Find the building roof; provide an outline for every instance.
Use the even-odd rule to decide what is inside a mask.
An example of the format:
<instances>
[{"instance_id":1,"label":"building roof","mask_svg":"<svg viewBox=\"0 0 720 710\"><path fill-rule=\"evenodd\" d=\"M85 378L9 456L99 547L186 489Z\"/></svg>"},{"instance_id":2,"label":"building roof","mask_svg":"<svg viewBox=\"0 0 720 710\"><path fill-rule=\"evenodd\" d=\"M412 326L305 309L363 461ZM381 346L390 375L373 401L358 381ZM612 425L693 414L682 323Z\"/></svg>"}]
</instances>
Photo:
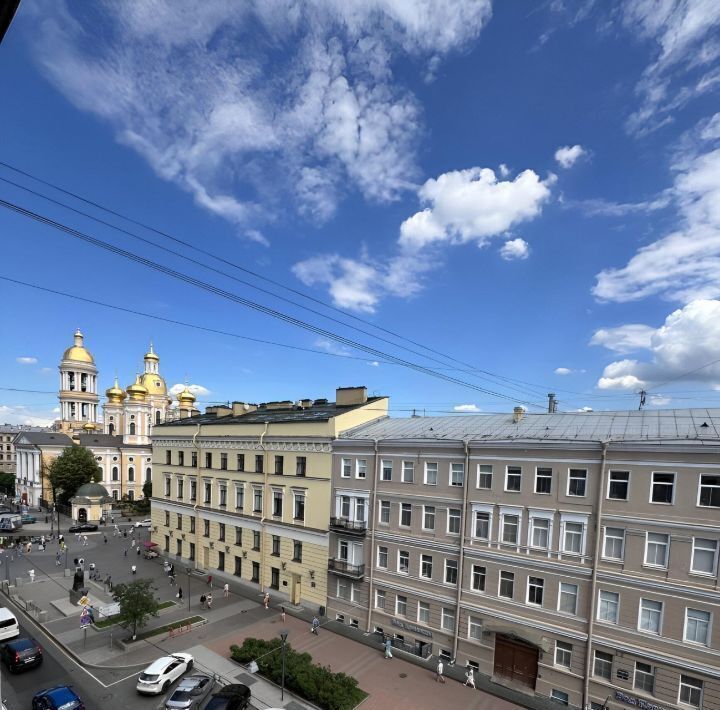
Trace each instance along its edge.
<instances>
[{"instance_id":1,"label":"building roof","mask_svg":"<svg viewBox=\"0 0 720 710\"><path fill-rule=\"evenodd\" d=\"M0 424L0 434L6 434L22 432L32 432L49 431L49 427L44 427L19 424Z\"/></svg>"},{"instance_id":2,"label":"building roof","mask_svg":"<svg viewBox=\"0 0 720 710\"><path fill-rule=\"evenodd\" d=\"M79 487L75 493L75 497L109 497L109 493L105 487L98 483L90 482Z\"/></svg>"},{"instance_id":3,"label":"building roof","mask_svg":"<svg viewBox=\"0 0 720 710\"><path fill-rule=\"evenodd\" d=\"M379 439L501 441L516 440L575 441L628 441L687 440L716 442L720 440L720 409L697 409L654 410L603 412L524 414L519 422L515 423L512 414L498 414L438 417L384 418L341 433L342 439Z\"/></svg>"},{"instance_id":4,"label":"building roof","mask_svg":"<svg viewBox=\"0 0 720 710\"><path fill-rule=\"evenodd\" d=\"M386 397L369 397L365 403L361 404L345 406L339 406L334 402L329 402L325 400L315 400L311 406L302 408L291 402L286 408L269 408L261 404L257 410L236 416L230 415L219 417L213 413L195 416L155 425L152 430L156 431L167 426L195 426L199 424L216 424L221 425L305 422L328 421L334 417L380 400Z\"/></svg>"},{"instance_id":5,"label":"building roof","mask_svg":"<svg viewBox=\"0 0 720 710\"><path fill-rule=\"evenodd\" d=\"M29 432L23 430L22 437L30 443L37 446L71 446L73 443L70 437L65 434L58 432L36 431Z\"/></svg>"},{"instance_id":6,"label":"building roof","mask_svg":"<svg viewBox=\"0 0 720 710\"><path fill-rule=\"evenodd\" d=\"M78 436L79 444L87 448L100 447L113 447L117 448L123 446L123 435L113 435L101 433L80 433Z\"/></svg>"}]
</instances>

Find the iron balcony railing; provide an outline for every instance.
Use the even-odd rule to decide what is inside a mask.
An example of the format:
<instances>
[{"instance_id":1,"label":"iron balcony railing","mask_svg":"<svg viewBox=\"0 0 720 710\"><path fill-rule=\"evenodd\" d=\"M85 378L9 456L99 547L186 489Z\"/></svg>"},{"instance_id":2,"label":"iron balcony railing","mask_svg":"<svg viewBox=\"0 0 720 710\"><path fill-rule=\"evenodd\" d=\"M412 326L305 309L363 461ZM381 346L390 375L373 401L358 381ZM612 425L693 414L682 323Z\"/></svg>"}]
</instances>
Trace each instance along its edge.
<instances>
[{"instance_id":1,"label":"iron balcony railing","mask_svg":"<svg viewBox=\"0 0 720 710\"><path fill-rule=\"evenodd\" d=\"M340 517L331 517L330 522L330 527L342 530L342 531L358 533L365 533L367 529L367 521L355 521Z\"/></svg>"},{"instance_id":2,"label":"iron balcony railing","mask_svg":"<svg viewBox=\"0 0 720 710\"><path fill-rule=\"evenodd\" d=\"M350 563L345 560L331 558L328 560L329 564L329 570L336 573L359 579L364 576L365 564L359 564L359 565Z\"/></svg>"}]
</instances>

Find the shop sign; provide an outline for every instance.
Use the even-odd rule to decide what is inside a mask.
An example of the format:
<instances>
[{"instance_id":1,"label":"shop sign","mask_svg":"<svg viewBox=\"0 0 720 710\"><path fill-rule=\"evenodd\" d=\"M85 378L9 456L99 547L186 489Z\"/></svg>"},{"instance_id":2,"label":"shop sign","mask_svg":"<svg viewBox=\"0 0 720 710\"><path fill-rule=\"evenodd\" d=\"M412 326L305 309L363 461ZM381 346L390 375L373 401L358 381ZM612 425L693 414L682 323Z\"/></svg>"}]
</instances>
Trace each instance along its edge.
<instances>
[{"instance_id":1,"label":"shop sign","mask_svg":"<svg viewBox=\"0 0 720 710\"><path fill-rule=\"evenodd\" d=\"M399 627L405 630L431 638L432 638L432 632L422 627L420 627L414 624L404 622L394 618L391 621L392 625Z\"/></svg>"},{"instance_id":2,"label":"shop sign","mask_svg":"<svg viewBox=\"0 0 720 710\"><path fill-rule=\"evenodd\" d=\"M616 689L615 696L616 700L621 701L629 705L635 706L641 710L666 710L661 706L627 694Z\"/></svg>"}]
</instances>

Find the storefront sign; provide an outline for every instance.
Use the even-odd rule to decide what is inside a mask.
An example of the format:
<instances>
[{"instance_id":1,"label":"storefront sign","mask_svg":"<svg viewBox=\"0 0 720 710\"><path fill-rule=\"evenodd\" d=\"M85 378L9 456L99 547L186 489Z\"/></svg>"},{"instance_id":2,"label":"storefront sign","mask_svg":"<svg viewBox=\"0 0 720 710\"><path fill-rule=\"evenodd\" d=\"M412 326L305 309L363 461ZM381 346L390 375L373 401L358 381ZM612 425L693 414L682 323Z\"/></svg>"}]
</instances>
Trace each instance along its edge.
<instances>
[{"instance_id":1,"label":"storefront sign","mask_svg":"<svg viewBox=\"0 0 720 710\"><path fill-rule=\"evenodd\" d=\"M417 626L413 624L404 622L394 618L391 621L392 625L399 627L410 632L426 636L427 637L432 638L432 632L424 628Z\"/></svg>"},{"instance_id":2,"label":"storefront sign","mask_svg":"<svg viewBox=\"0 0 720 710\"><path fill-rule=\"evenodd\" d=\"M640 710L666 710L663 707L639 698L628 695L622 691L616 690L615 695L616 700L618 700L630 705L640 708Z\"/></svg>"}]
</instances>

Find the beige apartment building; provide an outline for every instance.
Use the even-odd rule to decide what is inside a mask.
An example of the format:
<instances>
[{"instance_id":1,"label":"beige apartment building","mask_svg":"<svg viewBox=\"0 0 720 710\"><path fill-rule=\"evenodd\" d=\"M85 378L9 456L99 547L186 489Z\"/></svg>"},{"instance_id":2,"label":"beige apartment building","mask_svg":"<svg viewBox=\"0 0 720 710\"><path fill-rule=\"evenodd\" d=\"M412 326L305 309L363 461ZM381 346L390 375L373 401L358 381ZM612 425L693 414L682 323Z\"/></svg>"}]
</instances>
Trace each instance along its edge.
<instances>
[{"instance_id":1,"label":"beige apartment building","mask_svg":"<svg viewBox=\"0 0 720 710\"><path fill-rule=\"evenodd\" d=\"M334 444L328 607L330 617L367 631L393 636L395 648L425 658L441 656L526 692L530 708L534 698L553 698L560 704L594 710L636 707L652 710L720 707L720 590L718 586L718 554L720 546L720 410L689 410L531 415L522 413L460 417L387 419L347 431Z\"/></svg>"},{"instance_id":2,"label":"beige apartment building","mask_svg":"<svg viewBox=\"0 0 720 710\"><path fill-rule=\"evenodd\" d=\"M330 503L333 443L339 432L387 416L388 400L384 397L368 398L365 387L338 388L335 403L325 399L273 402L256 406L234 401L231 407L209 407L204 415L187 417L155 426L153 433L153 460L152 539L179 562L216 576L218 580L234 576L238 581L315 609L327 604L328 512Z\"/></svg>"}]
</instances>

